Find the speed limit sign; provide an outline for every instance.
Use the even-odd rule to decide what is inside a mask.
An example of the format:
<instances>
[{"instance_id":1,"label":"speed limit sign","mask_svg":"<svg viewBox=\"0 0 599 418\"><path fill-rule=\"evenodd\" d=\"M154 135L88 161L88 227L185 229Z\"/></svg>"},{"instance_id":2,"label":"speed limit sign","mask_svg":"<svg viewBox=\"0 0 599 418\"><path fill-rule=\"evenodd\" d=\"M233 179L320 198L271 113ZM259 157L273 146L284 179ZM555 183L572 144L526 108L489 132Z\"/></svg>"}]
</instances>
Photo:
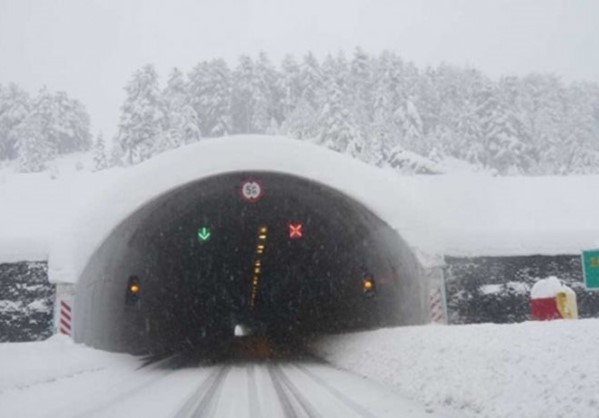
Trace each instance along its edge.
<instances>
[{"instance_id":1,"label":"speed limit sign","mask_svg":"<svg viewBox=\"0 0 599 418\"><path fill-rule=\"evenodd\" d=\"M263 195L263 188L262 184L258 181L254 179L248 179L242 182L240 191L243 199L249 202L255 202L259 200Z\"/></svg>"}]
</instances>

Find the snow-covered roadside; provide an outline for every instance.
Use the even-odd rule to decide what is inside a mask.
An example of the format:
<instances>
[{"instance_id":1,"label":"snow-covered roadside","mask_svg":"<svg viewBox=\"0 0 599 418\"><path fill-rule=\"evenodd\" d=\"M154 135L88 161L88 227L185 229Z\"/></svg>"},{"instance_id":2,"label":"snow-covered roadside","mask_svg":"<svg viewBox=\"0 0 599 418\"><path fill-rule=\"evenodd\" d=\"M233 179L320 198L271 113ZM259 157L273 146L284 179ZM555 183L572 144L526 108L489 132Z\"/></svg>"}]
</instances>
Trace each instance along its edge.
<instances>
[{"instance_id":1,"label":"snow-covered roadside","mask_svg":"<svg viewBox=\"0 0 599 418\"><path fill-rule=\"evenodd\" d=\"M597 387L599 372L597 337L599 333L599 319L574 321L533 322L505 325L490 324L457 326L428 326L384 329L376 331L325 337L313 345L314 352L336 366L378 381L394 385L402 392L431 406L451 407L461 411L464 416L481 417L599 417L599 391Z\"/></svg>"},{"instance_id":2,"label":"snow-covered roadside","mask_svg":"<svg viewBox=\"0 0 599 418\"><path fill-rule=\"evenodd\" d=\"M0 343L0 417L45 417L60 416L64 417L89 416L88 411L108 402L127 389L149 378L139 374L140 361L133 356L99 351L80 344L75 344L67 337L56 335L43 342L21 343Z\"/></svg>"},{"instance_id":3,"label":"snow-covered roadside","mask_svg":"<svg viewBox=\"0 0 599 418\"><path fill-rule=\"evenodd\" d=\"M175 372L164 369L149 367L140 369L140 359L129 355L105 352L74 343L66 337L55 336L46 341L30 343L0 343L0 417L36 418L41 417L113 417L128 416L161 417L171 416L208 373L202 370L186 369Z\"/></svg>"},{"instance_id":4,"label":"snow-covered roadside","mask_svg":"<svg viewBox=\"0 0 599 418\"><path fill-rule=\"evenodd\" d=\"M92 373L107 369L134 370L140 366L140 361L129 355L118 354L92 349L80 344L74 344L69 337L56 335L43 342L19 343L0 343L0 400L2 394L10 390L19 390L63 379L68 379L80 375Z\"/></svg>"}]
</instances>

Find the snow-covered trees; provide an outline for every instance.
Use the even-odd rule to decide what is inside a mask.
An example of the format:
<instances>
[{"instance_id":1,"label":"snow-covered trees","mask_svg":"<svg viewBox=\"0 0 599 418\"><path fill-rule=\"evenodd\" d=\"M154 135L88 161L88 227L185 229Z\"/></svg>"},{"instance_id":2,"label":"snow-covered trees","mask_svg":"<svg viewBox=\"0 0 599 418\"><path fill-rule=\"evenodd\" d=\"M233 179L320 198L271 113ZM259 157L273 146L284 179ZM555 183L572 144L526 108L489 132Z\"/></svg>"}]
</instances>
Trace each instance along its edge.
<instances>
[{"instance_id":1,"label":"snow-covered trees","mask_svg":"<svg viewBox=\"0 0 599 418\"><path fill-rule=\"evenodd\" d=\"M310 53L304 57L301 65L295 66L294 61L290 56L286 56L283 76L281 78L285 83L283 88L284 96L283 104L285 108L286 116L283 122L281 131L286 134L298 139L313 139L318 135L319 119L319 113L322 109L320 101L320 92L324 85L319 63L313 55Z\"/></svg>"},{"instance_id":2,"label":"snow-covered trees","mask_svg":"<svg viewBox=\"0 0 599 418\"><path fill-rule=\"evenodd\" d=\"M132 78L125 88L127 96L123 105L119 126L118 141L127 154L128 163L137 163L149 158L153 153L155 148L162 149L160 141L164 141L164 132L165 116L163 102L159 86L157 73L152 65L147 65L135 72Z\"/></svg>"},{"instance_id":3,"label":"snow-covered trees","mask_svg":"<svg viewBox=\"0 0 599 418\"><path fill-rule=\"evenodd\" d=\"M42 118L39 114L32 114L25 119L17 128L15 134L19 138L17 143L18 153L19 171L24 172L38 172L43 171L46 167L46 162L54 156L54 150L52 146L42 134L43 123Z\"/></svg>"},{"instance_id":4,"label":"snow-covered trees","mask_svg":"<svg viewBox=\"0 0 599 418\"><path fill-rule=\"evenodd\" d=\"M500 173L517 173L520 169L528 170L532 153L526 149L525 139L522 131L519 127L519 122L513 108L508 106L499 95L497 86L486 83L479 96L477 113L483 145L479 158L485 166L497 168Z\"/></svg>"},{"instance_id":5,"label":"snow-covered trees","mask_svg":"<svg viewBox=\"0 0 599 418\"><path fill-rule=\"evenodd\" d=\"M7 88L3 88L0 84L0 160L9 159L13 159L17 157L17 145L18 139L15 130L27 116L30 112L31 100L27 93L14 84L10 84Z\"/></svg>"},{"instance_id":6,"label":"snow-covered trees","mask_svg":"<svg viewBox=\"0 0 599 418\"><path fill-rule=\"evenodd\" d=\"M278 69L263 52L256 58L243 55L233 70L221 59L199 62L187 75L174 68L162 89L153 66L147 65L135 72L125 88L127 95L122 107L118 132L111 147L110 165L137 163L166 150L199 140L201 136L214 137L237 133L284 134L298 139L314 141L372 164L393 166L407 155L442 160L447 157L456 158L501 174L558 174L599 172L599 85L591 83L565 83L553 75L532 74L524 77L504 77L496 81L471 68L457 68L445 64L421 70L387 50L376 56L357 48L347 60L342 53L325 57L321 62L311 53L297 59L287 54ZM21 171L38 171L55 155L87 150L92 146L89 117L82 104L62 92L54 93L44 89L32 96L15 85L0 86L0 161L18 159Z\"/></svg>"},{"instance_id":7,"label":"snow-covered trees","mask_svg":"<svg viewBox=\"0 0 599 418\"><path fill-rule=\"evenodd\" d=\"M9 134L9 138L15 141L19 163L19 170L25 172L37 172L46 169L46 162L52 159L58 154L63 154L76 151L88 150L91 143L89 129L89 117L80 103L69 99L67 95L61 92L53 94L43 89L32 103L31 108L25 118L12 128ZM22 109L25 105L19 105Z\"/></svg>"},{"instance_id":8,"label":"snow-covered trees","mask_svg":"<svg viewBox=\"0 0 599 418\"><path fill-rule=\"evenodd\" d=\"M321 97L324 93L323 89L326 88L319 64L317 60L312 53L308 53L304 58L300 67L300 71L299 80L301 92L300 98L307 102L313 109L320 109Z\"/></svg>"},{"instance_id":9,"label":"snow-covered trees","mask_svg":"<svg viewBox=\"0 0 599 418\"><path fill-rule=\"evenodd\" d=\"M233 75L233 83L231 103L231 110L233 133L255 133L253 123L255 123L254 110L254 64L252 59L247 56L242 56L236 69Z\"/></svg>"},{"instance_id":10,"label":"snow-covered trees","mask_svg":"<svg viewBox=\"0 0 599 418\"><path fill-rule=\"evenodd\" d=\"M599 173L599 86L591 83L565 84L554 76L534 74L524 77L505 77L495 81L474 69L453 67L445 64L420 70L388 50L375 57L357 47L348 61L342 53L326 57L321 63L311 52L298 60L288 54L277 69L263 52L256 58L242 56L232 71L224 60L201 61L188 73L188 82L180 73L174 73L160 96L154 71L139 70L127 88L129 95L121 117L120 144L126 152L149 146L143 157L191 141L180 137L218 136L234 133L281 133L300 139L311 140L375 165L397 165L398 156L416 155L440 161L447 157L460 159L500 174ZM11 148L2 131L2 105L0 108L0 148ZM185 103L196 112L180 115ZM192 130L185 134L181 133L182 125ZM140 83L143 74L152 82ZM0 98L7 92L0 89ZM144 158L132 158L132 163Z\"/></svg>"},{"instance_id":11,"label":"snow-covered trees","mask_svg":"<svg viewBox=\"0 0 599 418\"><path fill-rule=\"evenodd\" d=\"M223 136L232 133L231 118L231 73L224 60L220 59L209 62L201 62L195 66L189 75L189 87L190 101L198 117L199 123L199 127L205 136L214 137Z\"/></svg>"},{"instance_id":12,"label":"snow-covered trees","mask_svg":"<svg viewBox=\"0 0 599 418\"><path fill-rule=\"evenodd\" d=\"M288 55L282 60L280 75L278 78L278 88L281 94L281 110L283 120L286 120L298 104L301 92L300 77L300 68L297 62L293 56Z\"/></svg>"},{"instance_id":13,"label":"snow-covered trees","mask_svg":"<svg viewBox=\"0 0 599 418\"><path fill-rule=\"evenodd\" d=\"M108 158L106 152L106 146L104 141L103 134L100 132L97 137L94 144L93 150L94 170L99 171L108 168L109 164L108 163Z\"/></svg>"},{"instance_id":14,"label":"snow-covered trees","mask_svg":"<svg viewBox=\"0 0 599 418\"><path fill-rule=\"evenodd\" d=\"M351 104L351 112L357 124L362 127L368 127L372 118L372 103L373 75L372 62L366 53L362 49L358 48L354 51L354 55L350 65L350 71L348 76L349 92L349 100ZM342 60L339 63L340 66L346 65Z\"/></svg>"},{"instance_id":15,"label":"snow-covered trees","mask_svg":"<svg viewBox=\"0 0 599 418\"><path fill-rule=\"evenodd\" d=\"M343 58L336 60L329 55L323 64L323 74L325 78L327 89L323 99L323 108L320 116L318 142L334 150L348 154L355 157L360 157L364 150L364 141L351 112L348 106L349 102L347 99L350 89L346 84L347 80L341 72L345 63Z\"/></svg>"},{"instance_id":16,"label":"snow-covered trees","mask_svg":"<svg viewBox=\"0 0 599 418\"><path fill-rule=\"evenodd\" d=\"M19 158L19 168L24 171L38 171L42 170L47 160L58 154L63 154L76 151L87 151L91 145L90 122L89 117L83 105L79 102L69 98L65 92L52 93L44 88L33 99L15 84L11 84L7 87L0 86L0 160Z\"/></svg>"},{"instance_id":17,"label":"snow-covered trees","mask_svg":"<svg viewBox=\"0 0 599 418\"><path fill-rule=\"evenodd\" d=\"M81 103L75 100L70 100L65 92L49 93L44 89L40 94L34 107L42 119L43 131L50 144L58 154L63 154L78 151L84 151L89 150L92 144L91 135L89 131L90 127L90 122L89 117Z\"/></svg>"},{"instance_id":18,"label":"snow-covered trees","mask_svg":"<svg viewBox=\"0 0 599 418\"><path fill-rule=\"evenodd\" d=\"M342 98L342 87L333 79L329 84L327 99L323 108L320 123L320 127L318 141L322 144L330 148L340 152L348 153L353 156L358 156L362 150L363 144L358 131L349 111L344 105Z\"/></svg>"},{"instance_id":19,"label":"snow-covered trees","mask_svg":"<svg viewBox=\"0 0 599 418\"><path fill-rule=\"evenodd\" d=\"M197 113L190 103L190 99L185 79L183 74L178 68L172 70L163 95L165 114L164 127L164 133L159 139L154 149L154 153L157 153L186 144L198 141L201 135Z\"/></svg>"},{"instance_id":20,"label":"snow-covered trees","mask_svg":"<svg viewBox=\"0 0 599 418\"><path fill-rule=\"evenodd\" d=\"M424 133L423 121L417 108L413 101L408 97L395 112L396 123L400 130L402 139L401 140L404 146L408 149L424 153L426 147L423 143Z\"/></svg>"}]
</instances>

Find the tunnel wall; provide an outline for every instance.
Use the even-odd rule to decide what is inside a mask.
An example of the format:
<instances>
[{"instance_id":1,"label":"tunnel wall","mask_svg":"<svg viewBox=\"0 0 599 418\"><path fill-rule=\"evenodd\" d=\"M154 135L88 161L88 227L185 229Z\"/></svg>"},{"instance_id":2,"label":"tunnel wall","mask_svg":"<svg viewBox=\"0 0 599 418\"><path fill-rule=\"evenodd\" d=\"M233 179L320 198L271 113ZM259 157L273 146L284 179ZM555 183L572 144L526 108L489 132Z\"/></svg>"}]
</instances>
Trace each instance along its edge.
<instances>
[{"instance_id":1,"label":"tunnel wall","mask_svg":"<svg viewBox=\"0 0 599 418\"><path fill-rule=\"evenodd\" d=\"M440 268L432 267L425 267L421 264L412 250L400 235L395 231L388 229L381 229L380 234L384 237L382 238L390 250L389 255L391 264L396 271L398 276L398 287L399 287L397 304L398 308L397 313L398 317L401 318L401 325L415 325L424 324L430 322L430 315L429 298L431 285L430 280L431 275L436 277L443 272Z\"/></svg>"},{"instance_id":2,"label":"tunnel wall","mask_svg":"<svg viewBox=\"0 0 599 418\"><path fill-rule=\"evenodd\" d=\"M94 254L76 287L76 295L74 329L73 336L76 341L83 342L91 346L107 349L111 351L123 351L127 348L144 345L143 334L138 327L143 327L143 321L136 321L135 326L129 322L126 328L122 327L122 319L127 313L128 308L125 304L125 288L122 281L133 272L151 274L143 254L130 245L130 240L145 217L159 203L154 201L135 213L117 227L113 233L105 240ZM128 257L127 266L121 263L122 258L126 253ZM108 346L105 341L112 341Z\"/></svg>"}]
</instances>

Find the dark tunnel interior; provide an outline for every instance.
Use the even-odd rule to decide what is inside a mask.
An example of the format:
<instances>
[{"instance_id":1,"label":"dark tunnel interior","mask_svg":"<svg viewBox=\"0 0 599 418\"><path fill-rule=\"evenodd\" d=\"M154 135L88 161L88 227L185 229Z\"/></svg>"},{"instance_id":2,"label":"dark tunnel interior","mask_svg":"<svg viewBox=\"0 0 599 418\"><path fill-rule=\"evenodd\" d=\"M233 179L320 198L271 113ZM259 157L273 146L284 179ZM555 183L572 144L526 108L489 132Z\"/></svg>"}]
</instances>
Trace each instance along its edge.
<instances>
[{"instance_id":1,"label":"dark tunnel interior","mask_svg":"<svg viewBox=\"0 0 599 418\"><path fill-rule=\"evenodd\" d=\"M406 286L397 247L401 244L393 230L362 205L328 186L290 175L261 172L240 172L216 176L186 185L154 200L116 228L88 264L79 286L89 294L87 303L80 321L88 321L75 329L78 338L100 348L139 354L166 352L216 341L229 341L242 333L281 339L294 339L394 325L407 322L401 311L400 297ZM243 184L247 187L260 187L261 197L243 197ZM132 279L139 287L134 295L129 288Z\"/></svg>"}]
</instances>

